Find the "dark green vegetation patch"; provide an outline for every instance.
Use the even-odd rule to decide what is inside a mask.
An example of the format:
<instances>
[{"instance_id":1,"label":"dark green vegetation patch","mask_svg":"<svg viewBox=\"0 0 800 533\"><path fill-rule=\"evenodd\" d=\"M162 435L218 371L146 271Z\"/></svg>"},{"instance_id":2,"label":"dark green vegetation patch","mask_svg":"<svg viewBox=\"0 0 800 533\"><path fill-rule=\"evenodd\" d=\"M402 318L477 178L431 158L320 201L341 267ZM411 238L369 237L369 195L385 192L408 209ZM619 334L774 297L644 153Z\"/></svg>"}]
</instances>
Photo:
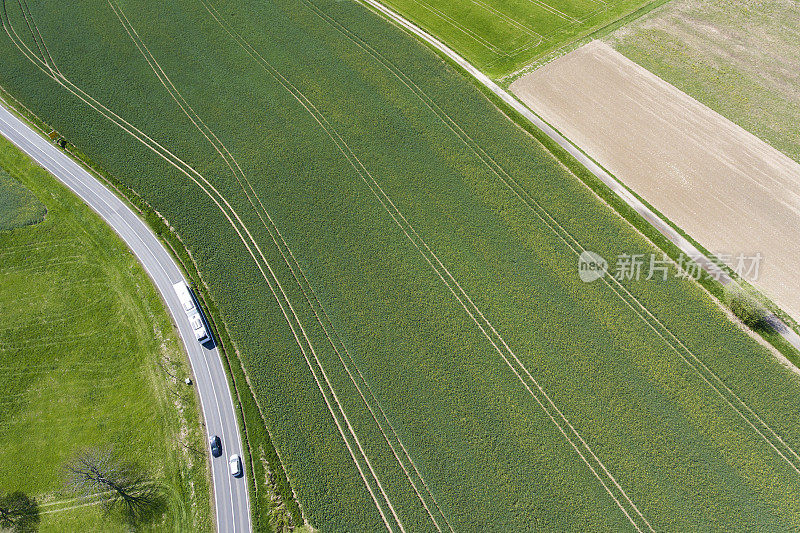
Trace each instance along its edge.
<instances>
[{"instance_id":1,"label":"dark green vegetation patch","mask_svg":"<svg viewBox=\"0 0 800 533\"><path fill-rule=\"evenodd\" d=\"M37 223L42 221L47 211L45 206L38 200L34 194L2 169L0 169L0 232Z\"/></svg>"},{"instance_id":2,"label":"dark green vegetation patch","mask_svg":"<svg viewBox=\"0 0 800 533\"><path fill-rule=\"evenodd\" d=\"M250 381L269 434L306 518L324 531L375 531L386 529L461 531L600 530L786 529L800 527L800 383L768 350L741 330L696 284L678 278L582 282L577 273L580 250L594 251L614 265L621 254L649 256L658 251L460 75L422 45L355 2L314 0L144 2L84 0L66 3L30 4L33 36L18 8L5 13L0 84L161 213L183 238L209 287ZM250 441L255 454L264 442Z\"/></svg>"}]
</instances>

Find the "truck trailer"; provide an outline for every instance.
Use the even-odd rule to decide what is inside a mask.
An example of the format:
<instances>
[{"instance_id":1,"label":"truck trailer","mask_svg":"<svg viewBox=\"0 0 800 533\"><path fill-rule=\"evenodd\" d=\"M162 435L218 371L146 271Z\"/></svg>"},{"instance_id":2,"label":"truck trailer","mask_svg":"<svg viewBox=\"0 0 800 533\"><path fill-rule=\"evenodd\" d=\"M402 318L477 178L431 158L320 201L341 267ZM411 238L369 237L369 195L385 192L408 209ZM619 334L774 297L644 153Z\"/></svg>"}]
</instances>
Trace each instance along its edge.
<instances>
[{"instance_id":1,"label":"truck trailer","mask_svg":"<svg viewBox=\"0 0 800 533\"><path fill-rule=\"evenodd\" d=\"M207 329L198 305L190 289L184 280L173 284L174 289L185 312L198 342L204 343L210 339Z\"/></svg>"}]
</instances>

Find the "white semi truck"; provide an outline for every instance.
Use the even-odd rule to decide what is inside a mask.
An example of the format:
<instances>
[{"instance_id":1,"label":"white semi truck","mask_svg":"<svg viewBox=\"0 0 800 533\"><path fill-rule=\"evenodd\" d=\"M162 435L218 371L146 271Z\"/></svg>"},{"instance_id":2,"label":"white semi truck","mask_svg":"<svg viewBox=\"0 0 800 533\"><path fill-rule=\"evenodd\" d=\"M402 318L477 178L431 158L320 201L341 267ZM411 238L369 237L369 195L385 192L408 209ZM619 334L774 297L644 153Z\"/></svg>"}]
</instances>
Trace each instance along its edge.
<instances>
[{"instance_id":1,"label":"white semi truck","mask_svg":"<svg viewBox=\"0 0 800 533\"><path fill-rule=\"evenodd\" d=\"M188 318L197 340L202 343L208 341L210 338L198 306L197 306L191 290L188 286L185 281L180 281L173 285L175 291Z\"/></svg>"}]
</instances>

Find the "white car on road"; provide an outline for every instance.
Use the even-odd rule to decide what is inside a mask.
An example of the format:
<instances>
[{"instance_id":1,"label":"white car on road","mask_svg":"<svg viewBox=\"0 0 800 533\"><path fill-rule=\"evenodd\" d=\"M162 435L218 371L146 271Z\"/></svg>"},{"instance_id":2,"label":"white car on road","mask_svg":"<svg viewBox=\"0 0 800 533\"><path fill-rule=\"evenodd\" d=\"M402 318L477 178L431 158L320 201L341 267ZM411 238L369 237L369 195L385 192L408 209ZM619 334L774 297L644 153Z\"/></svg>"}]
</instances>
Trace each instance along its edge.
<instances>
[{"instance_id":1,"label":"white car on road","mask_svg":"<svg viewBox=\"0 0 800 533\"><path fill-rule=\"evenodd\" d=\"M229 463L229 467L231 475L235 477L240 477L242 474L242 465L240 457L237 453L230 456Z\"/></svg>"}]
</instances>

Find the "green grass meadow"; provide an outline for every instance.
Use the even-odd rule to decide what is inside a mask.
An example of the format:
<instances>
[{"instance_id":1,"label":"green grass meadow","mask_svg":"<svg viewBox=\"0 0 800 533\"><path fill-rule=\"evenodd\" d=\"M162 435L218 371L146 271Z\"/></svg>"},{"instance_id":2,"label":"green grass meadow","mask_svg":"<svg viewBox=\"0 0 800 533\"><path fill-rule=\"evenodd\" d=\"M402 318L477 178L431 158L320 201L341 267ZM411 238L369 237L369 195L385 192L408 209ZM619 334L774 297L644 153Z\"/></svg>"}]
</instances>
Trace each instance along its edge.
<instances>
[{"instance_id":1,"label":"green grass meadow","mask_svg":"<svg viewBox=\"0 0 800 533\"><path fill-rule=\"evenodd\" d=\"M64 464L83 448L113 449L120 457L140 464L159 487L163 506L152 521L137 525L138 530L179 531L211 531L211 515L203 437L194 392L181 382L189 370L182 348L150 280L128 249L104 222L52 177L0 137L0 184L12 183L14 193L27 201L0 205L0 220L9 210L40 213L47 209L45 221L0 232L0 444L0 494L19 490L36 499L40 507L40 531L128 531L130 526L102 511L101 506L66 490Z\"/></svg>"},{"instance_id":2,"label":"green grass meadow","mask_svg":"<svg viewBox=\"0 0 800 533\"><path fill-rule=\"evenodd\" d=\"M698 284L677 278L585 284L578 278L578 249L594 250L613 263L616 255L660 253L535 140L510 121L479 90L426 47L355 2L321 0L246 2L195 0L180 3L83 0L66 4L30 4L30 14L64 85L55 82L16 47L36 49L21 12L9 7L2 20L17 30L19 39L0 33L0 85L164 217L186 245L225 324L261 413L305 520L323 531L378 531L402 523L407 531L490 531L601 531L634 529L632 524L597 478L537 401L536 386L515 374L523 365L655 530L784 530L800 527L800 473L771 446L800 450L800 382L764 345L742 330ZM137 140L83 101L140 129L149 139ZM493 345L507 346L519 362L506 363Z\"/></svg>"},{"instance_id":3,"label":"green grass meadow","mask_svg":"<svg viewBox=\"0 0 800 533\"><path fill-rule=\"evenodd\" d=\"M5 231L41 222L46 214L46 208L33 194L10 176L7 172L0 170L0 231Z\"/></svg>"},{"instance_id":4,"label":"green grass meadow","mask_svg":"<svg viewBox=\"0 0 800 533\"><path fill-rule=\"evenodd\" d=\"M544 55L551 53L609 24L654 2L649 0L401 0L389 0L385 3L450 46L484 72L493 77L501 77L512 73Z\"/></svg>"}]
</instances>

